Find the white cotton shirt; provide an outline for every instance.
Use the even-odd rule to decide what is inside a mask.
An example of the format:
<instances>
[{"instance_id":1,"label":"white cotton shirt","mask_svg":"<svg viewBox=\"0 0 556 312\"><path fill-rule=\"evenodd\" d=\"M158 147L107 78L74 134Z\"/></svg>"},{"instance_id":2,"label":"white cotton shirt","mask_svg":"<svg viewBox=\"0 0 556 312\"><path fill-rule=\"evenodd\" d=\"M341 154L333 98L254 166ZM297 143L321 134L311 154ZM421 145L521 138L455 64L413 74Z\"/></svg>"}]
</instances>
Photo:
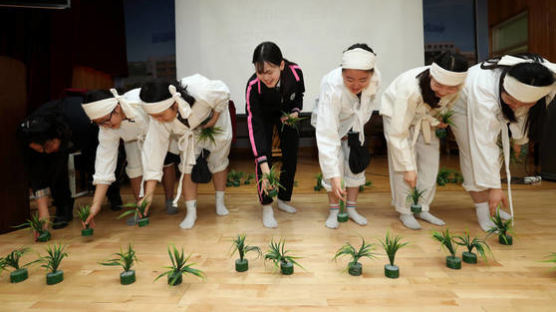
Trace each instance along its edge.
<instances>
[{"instance_id":1,"label":"white cotton shirt","mask_svg":"<svg viewBox=\"0 0 556 312\"><path fill-rule=\"evenodd\" d=\"M470 166L476 185L486 188L501 188L500 175L501 160L498 139L503 127L508 123L502 113L499 95L500 91L499 87L502 70L498 69L491 70L481 69L479 64L469 69L464 87L454 107L455 113L466 115L469 151L472 158ZM524 144L529 141L523 130L527 114L517 117L517 122L510 124L510 130L515 143Z\"/></svg>"},{"instance_id":2,"label":"white cotton shirt","mask_svg":"<svg viewBox=\"0 0 556 312\"><path fill-rule=\"evenodd\" d=\"M392 154L392 164L396 172L417 170L412 150L412 146L413 138L410 134L410 128L414 128L420 122L419 129L423 126L429 126L430 129L421 129L417 135L422 135L422 131L429 131L429 134L434 135L433 127L440 123L435 117L440 112L449 110L457 98L457 94L444 97L439 101L439 107L432 109L423 100L417 76L424 71L430 68L430 65L409 70L398 76L387 88L384 92L381 99L380 115L390 119L390 121L384 129L389 148ZM423 123L424 119L428 123Z\"/></svg>"},{"instance_id":3,"label":"white cotton shirt","mask_svg":"<svg viewBox=\"0 0 556 312\"><path fill-rule=\"evenodd\" d=\"M119 129L113 129L104 127L100 127L98 136L99 144L96 151L95 168L95 173L93 176L93 184L110 184L115 181L115 173L117 162L120 139L123 140L126 153L127 162L126 171L130 178L135 178L142 175L141 154L141 147L142 141L147 131L149 122L148 117L141 107L139 95L140 88L129 91L123 95L129 104L128 111L124 110L123 106L120 106L126 116L133 116L132 120L123 120Z\"/></svg>"},{"instance_id":4,"label":"white cotton shirt","mask_svg":"<svg viewBox=\"0 0 556 312\"><path fill-rule=\"evenodd\" d=\"M195 74L184 78L180 81L183 87L187 87L187 91L195 100L191 114L187 119L191 126L197 126L209 116L212 109L221 113L222 122L217 122L216 126L220 126L225 124L229 124L229 116L226 116L228 102L230 97L230 93L228 88L223 82L211 80L199 74ZM161 181L163 164L167 152L168 152L171 140L175 140L180 141L184 135L192 131L176 118L170 122L160 122L150 117L149 129L146 136L144 145L143 154L144 180L154 180ZM183 146L178 145L181 160L180 171L185 172L184 163ZM221 135L231 135L231 126L222 129L226 132ZM187 157L194 157L194 155L187 155ZM189 142L189 144L195 144L195 142Z\"/></svg>"},{"instance_id":5,"label":"white cotton shirt","mask_svg":"<svg viewBox=\"0 0 556 312\"><path fill-rule=\"evenodd\" d=\"M364 125L370 118L374 110L378 109L375 99L380 83L380 73L376 67L368 87L363 90L361 94L361 99L352 93L345 87L342 76L342 68L336 68L322 78L321 85L321 89L318 104L312 115L312 124L316 129L316 136L319 153L319 161L322 173L325 179L342 176L342 165L338 156L341 151L341 141L342 137L346 136L350 129L360 133L360 140L364 141Z\"/></svg>"}]
</instances>

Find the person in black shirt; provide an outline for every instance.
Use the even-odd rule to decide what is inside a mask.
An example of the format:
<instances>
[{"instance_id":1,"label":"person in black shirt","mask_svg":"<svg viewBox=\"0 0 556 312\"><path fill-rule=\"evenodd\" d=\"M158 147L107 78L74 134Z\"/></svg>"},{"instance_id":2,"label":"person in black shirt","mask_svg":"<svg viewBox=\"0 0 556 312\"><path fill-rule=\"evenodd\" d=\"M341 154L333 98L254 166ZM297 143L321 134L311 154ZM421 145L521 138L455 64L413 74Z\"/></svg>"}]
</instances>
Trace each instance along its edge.
<instances>
[{"instance_id":1,"label":"person in black shirt","mask_svg":"<svg viewBox=\"0 0 556 312\"><path fill-rule=\"evenodd\" d=\"M256 176L259 199L263 206L262 219L264 226L273 228L278 226L273 214L272 198L267 195L271 188L265 178L260 182L264 174L269 173L271 167L272 145L273 130L275 126L279 135L282 154L282 164L280 172L280 184L284 187L279 189L278 196L278 209L294 214L297 210L289 204L292 193L297 161L297 154L299 143L299 134L297 129L284 123L288 117L298 117L303 105L303 97L305 89L302 71L298 65L283 58L279 48L274 42L263 42L255 48L252 61L256 71L250 78L246 87L246 108L249 137L256 165Z\"/></svg>"},{"instance_id":2,"label":"person in black shirt","mask_svg":"<svg viewBox=\"0 0 556 312\"><path fill-rule=\"evenodd\" d=\"M68 157L70 153L80 150L82 154L85 171L92 172L92 165L94 161L94 154L98 142L96 138L98 131L98 127L89 121L81 106L82 97L68 97L45 103L19 124L17 131L18 138L21 144L26 170L29 177L30 186L36 199L40 218L49 218L48 203L49 195L52 195L53 203L56 208L56 215L53 221L53 229L64 228L73 217L73 200L69 186L68 165Z\"/></svg>"}]
</instances>

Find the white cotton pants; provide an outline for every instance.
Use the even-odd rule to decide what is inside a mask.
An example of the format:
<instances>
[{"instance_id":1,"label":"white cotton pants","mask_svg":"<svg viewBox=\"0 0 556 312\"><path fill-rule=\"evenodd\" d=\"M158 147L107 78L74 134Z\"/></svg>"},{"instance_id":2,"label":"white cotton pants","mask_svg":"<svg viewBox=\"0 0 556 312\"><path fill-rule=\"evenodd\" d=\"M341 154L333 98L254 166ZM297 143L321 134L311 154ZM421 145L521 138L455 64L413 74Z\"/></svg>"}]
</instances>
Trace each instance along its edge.
<instances>
[{"instance_id":1,"label":"white cotton pants","mask_svg":"<svg viewBox=\"0 0 556 312\"><path fill-rule=\"evenodd\" d=\"M141 151L138 144L139 144L137 140L125 142L124 147L126 154L126 158L127 164L125 168L126 173L130 179L135 178L142 176L143 172L142 168Z\"/></svg>"},{"instance_id":2,"label":"white cotton pants","mask_svg":"<svg viewBox=\"0 0 556 312\"><path fill-rule=\"evenodd\" d=\"M466 106L459 100L454 108L454 112L452 119L454 125L451 129L456 139L458 145L459 155L460 167L464 181L462 186L468 192L472 191L477 192L487 190L487 188L477 185L475 179L473 172L473 168L471 150L469 140L469 133Z\"/></svg>"},{"instance_id":3,"label":"white cotton pants","mask_svg":"<svg viewBox=\"0 0 556 312\"><path fill-rule=\"evenodd\" d=\"M195 158L197 158L201 153L204 148L210 152L207 162L210 173L216 173L225 170L229 164L229 155L233 136L231 122L228 109L221 112L221 114L215 125L215 127L222 129L222 133L215 135L215 142L208 140L200 142L196 141L195 152ZM186 170L185 174L190 174L192 170L192 166L189 166Z\"/></svg>"},{"instance_id":4,"label":"white cotton pants","mask_svg":"<svg viewBox=\"0 0 556 312\"><path fill-rule=\"evenodd\" d=\"M417 178L417 188L424 192L420 202L423 211L429 211L430 207L435 195L436 189L436 182L439 164L439 149L440 141L433 132L430 144L425 143L422 133L421 132L412 150L412 155L416 164ZM411 191L411 187L403 180L404 172L397 172L393 170L391 149L388 147L388 165L392 198L392 204L397 212L404 214L411 214L410 208L411 203L407 198ZM413 137L413 127L409 132L408 141ZM383 122L388 123L387 118L383 118Z\"/></svg>"},{"instance_id":5,"label":"white cotton pants","mask_svg":"<svg viewBox=\"0 0 556 312\"><path fill-rule=\"evenodd\" d=\"M340 166L341 166L340 171L343 172L343 178L345 187L358 187L365 184L366 177L365 176L365 171L357 174L353 173L350 169L349 164L349 153L350 149L348 144L348 140L342 140L340 152L337 156L338 157ZM327 192L330 192L332 188L329 179L323 179L321 184L325 188Z\"/></svg>"}]
</instances>

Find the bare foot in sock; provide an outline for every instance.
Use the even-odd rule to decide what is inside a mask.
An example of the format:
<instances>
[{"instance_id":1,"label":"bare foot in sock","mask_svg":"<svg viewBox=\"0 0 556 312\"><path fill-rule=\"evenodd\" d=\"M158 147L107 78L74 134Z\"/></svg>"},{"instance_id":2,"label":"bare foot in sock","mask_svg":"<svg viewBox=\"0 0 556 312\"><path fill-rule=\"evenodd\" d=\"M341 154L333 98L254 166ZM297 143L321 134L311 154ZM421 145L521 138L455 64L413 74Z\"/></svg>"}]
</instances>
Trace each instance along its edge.
<instances>
[{"instance_id":1,"label":"bare foot in sock","mask_svg":"<svg viewBox=\"0 0 556 312\"><path fill-rule=\"evenodd\" d=\"M356 208L347 208L347 213L350 219L351 219L356 223L360 225L366 225L367 223L367 219L361 215L356 211Z\"/></svg>"},{"instance_id":2,"label":"bare foot in sock","mask_svg":"<svg viewBox=\"0 0 556 312\"><path fill-rule=\"evenodd\" d=\"M264 226L268 228L276 228L278 224L274 217L273 213L273 209L271 205L266 205L262 207L262 221Z\"/></svg>"},{"instance_id":3,"label":"bare foot in sock","mask_svg":"<svg viewBox=\"0 0 556 312\"><path fill-rule=\"evenodd\" d=\"M196 219L196 203L195 199L190 201L186 201L187 214L186 216L180 224L179 226L183 229L190 229L194 226Z\"/></svg>"},{"instance_id":4,"label":"bare foot in sock","mask_svg":"<svg viewBox=\"0 0 556 312\"><path fill-rule=\"evenodd\" d=\"M400 221L401 219L403 225L410 229L415 230L420 230L421 228L420 224L419 223L415 218L413 214L400 214Z\"/></svg>"},{"instance_id":5,"label":"bare foot in sock","mask_svg":"<svg viewBox=\"0 0 556 312\"><path fill-rule=\"evenodd\" d=\"M441 226L445 225L445 222L439 218L438 218L431 214L427 211L424 211L416 215L423 220L435 225Z\"/></svg>"},{"instance_id":6,"label":"bare foot in sock","mask_svg":"<svg viewBox=\"0 0 556 312\"><path fill-rule=\"evenodd\" d=\"M339 209L335 208L337 209L330 209L329 211L329 215L325 223L325 226L332 229L337 229L339 225L337 218L339 211Z\"/></svg>"},{"instance_id":7,"label":"bare foot in sock","mask_svg":"<svg viewBox=\"0 0 556 312\"><path fill-rule=\"evenodd\" d=\"M183 229L191 229L194 225L196 220L196 216L197 215L188 213L187 215L182 221L179 226Z\"/></svg>"},{"instance_id":8,"label":"bare foot in sock","mask_svg":"<svg viewBox=\"0 0 556 312\"><path fill-rule=\"evenodd\" d=\"M279 199L277 201L277 208L281 210L288 213L296 213L296 208L292 207L294 206L289 205L290 202L286 201L283 201Z\"/></svg>"},{"instance_id":9,"label":"bare foot in sock","mask_svg":"<svg viewBox=\"0 0 556 312\"><path fill-rule=\"evenodd\" d=\"M222 191L217 191L215 196L216 198L216 211L217 215L222 216L228 215L230 213L229 212L225 205L224 198L224 192Z\"/></svg>"}]
</instances>

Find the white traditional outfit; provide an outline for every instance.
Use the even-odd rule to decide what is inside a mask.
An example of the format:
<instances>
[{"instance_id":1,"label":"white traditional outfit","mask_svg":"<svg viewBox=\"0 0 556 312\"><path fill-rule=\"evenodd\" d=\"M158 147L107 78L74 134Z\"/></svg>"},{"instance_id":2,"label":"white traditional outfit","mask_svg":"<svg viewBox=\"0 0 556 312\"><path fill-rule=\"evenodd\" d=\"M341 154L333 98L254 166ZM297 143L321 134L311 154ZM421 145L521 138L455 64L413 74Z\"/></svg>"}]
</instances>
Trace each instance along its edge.
<instances>
[{"instance_id":1,"label":"white traditional outfit","mask_svg":"<svg viewBox=\"0 0 556 312\"><path fill-rule=\"evenodd\" d=\"M384 133L388 148L388 164L391 190L392 194L392 204L401 215L411 215L407 199L411 189L404 180L404 172L409 171L417 171L417 189L424 192L420 202L423 212L428 212L436 190L436 181L439 164L439 140L435 134L435 127L441 122L435 118L440 113L449 111L457 98L457 93L441 98L434 109L423 100L418 75L429 69L430 74L438 83L449 86L462 85L465 79L466 72L454 72L445 70L433 62L433 65L412 69L398 76L388 87L382 95L380 113L383 117ZM427 213L423 213L424 220L441 226L443 221ZM414 229L420 228L419 224L410 216L412 223L404 222L404 225Z\"/></svg>"},{"instance_id":2,"label":"white traditional outfit","mask_svg":"<svg viewBox=\"0 0 556 312\"><path fill-rule=\"evenodd\" d=\"M231 124L228 109L230 93L228 88L223 82L210 80L199 74L195 75L183 78L180 83L195 100L195 103L187 103L173 85L169 86L171 98L155 103L143 103L144 110L150 114L157 114L169 108L176 102L178 106L178 116L170 122L160 122L151 117L149 128L144 144L143 163L145 170L144 181L153 180L160 181L162 177L162 168L167 151L180 154L180 164L179 169L181 173L176 197L173 202L176 206L181 194L184 174L189 174L203 148L212 152L207 160L210 172L218 172L227 168L229 162L228 157L232 135ZM209 118L213 110L221 113L214 127L218 127L223 131L215 136L216 145L210 141L201 143L197 140L199 132L196 128ZM188 213L181 225L184 228L191 228L194 224L196 217L196 201L190 201L186 203ZM217 194L217 198L223 206L223 194ZM177 151L173 151L174 147L172 140L177 141Z\"/></svg>"},{"instance_id":3,"label":"white traditional outfit","mask_svg":"<svg viewBox=\"0 0 556 312\"><path fill-rule=\"evenodd\" d=\"M319 162L323 176L322 185L329 193L331 189L330 179L336 177L343 179L346 187L358 187L365 184L365 171L356 174L351 171L349 164L349 157L350 149L345 138L350 131L359 133L359 140L362 145L365 140L364 127L374 111L378 109L375 99L381 79L380 71L375 67L375 54L362 49L358 48L344 52L342 66L333 70L322 78L318 102L312 114L311 121L316 130L316 137L319 154ZM359 95L354 94L345 86L342 75L342 69L374 70L368 86L362 90ZM337 224L325 223L329 227L336 228ZM366 220L362 216L361 222L366 225ZM337 208L331 207L331 212Z\"/></svg>"},{"instance_id":4,"label":"white traditional outfit","mask_svg":"<svg viewBox=\"0 0 556 312\"><path fill-rule=\"evenodd\" d=\"M91 120L97 119L112 113L115 108L119 104L126 117L121 123L121 126L117 129L104 127L100 127L98 136L99 144L96 151L95 168L95 172L93 176L93 185L104 184L109 185L115 181L115 172L117 164L118 152L119 145L121 139L123 141L126 154L127 165L125 169L129 178L136 178L142 176L143 172L141 158L141 147L148 128L149 123L147 114L141 109L139 94L140 89L133 89L122 95L118 95L115 89L111 90L115 97L85 104L82 104L83 109Z\"/></svg>"},{"instance_id":5,"label":"white traditional outfit","mask_svg":"<svg viewBox=\"0 0 556 312\"><path fill-rule=\"evenodd\" d=\"M500 100L500 79L503 69L481 69L481 63L470 68L464 87L454 107L453 121L455 125L453 131L458 144L462 174L464 179L463 187L468 191L478 192L493 189L501 189L500 171L501 163L500 150L497 137L501 136L503 154L506 176L511 177L509 170L510 152L510 145L509 130L516 145L528 143L528 137L524 129L525 122L528 110L516 111L517 122L510 123L503 115ZM555 85L544 87L535 87L521 83L511 76L506 74L503 83L504 88L509 95L522 102L536 102L546 96L548 104L554 96ZM482 228L486 231L492 224L489 219L488 202L476 204L477 216ZM497 64L511 66L520 63L533 61L509 56L504 56ZM513 219L513 207L510 182L508 178L508 193L511 215ZM542 63L554 72L555 65L548 62Z\"/></svg>"}]
</instances>

